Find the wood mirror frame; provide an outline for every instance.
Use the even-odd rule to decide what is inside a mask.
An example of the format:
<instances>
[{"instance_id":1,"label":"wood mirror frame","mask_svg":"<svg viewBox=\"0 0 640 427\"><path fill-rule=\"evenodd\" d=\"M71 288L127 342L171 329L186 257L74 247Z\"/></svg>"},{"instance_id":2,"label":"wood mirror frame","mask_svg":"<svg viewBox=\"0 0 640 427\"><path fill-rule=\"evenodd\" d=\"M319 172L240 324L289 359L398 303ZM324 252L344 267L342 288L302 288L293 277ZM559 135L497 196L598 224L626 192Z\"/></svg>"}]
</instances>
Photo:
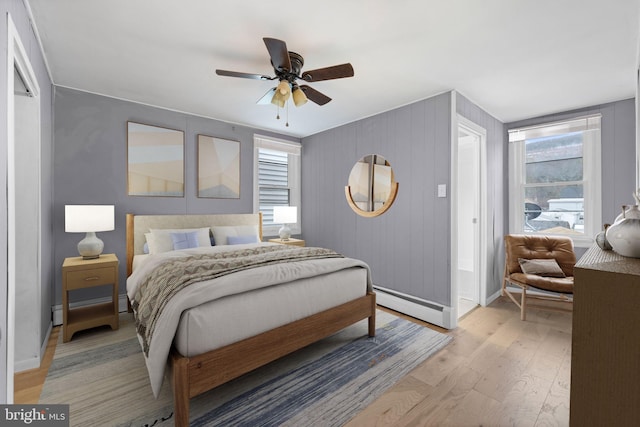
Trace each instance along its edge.
<instances>
[{"instance_id":1,"label":"wood mirror frame","mask_svg":"<svg viewBox=\"0 0 640 427\"><path fill-rule=\"evenodd\" d=\"M390 164L383 156L372 154L363 157L354 165L350 173L348 184L345 188L345 195L349 205L355 213L364 217L375 217L381 215L389 209L395 200L398 190L398 184L395 180L393 171ZM376 171L383 171L383 175L389 177L382 180L383 185L382 194L386 195L386 199L376 200L376 187L375 182L380 183L380 180L376 180L375 175ZM355 193L362 197L364 192L366 200L361 201L355 200L352 192L352 188L358 188ZM366 209L361 208L362 203L367 203L370 207ZM376 208L375 205L381 203L381 206Z\"/></svg>"}]
</instances>

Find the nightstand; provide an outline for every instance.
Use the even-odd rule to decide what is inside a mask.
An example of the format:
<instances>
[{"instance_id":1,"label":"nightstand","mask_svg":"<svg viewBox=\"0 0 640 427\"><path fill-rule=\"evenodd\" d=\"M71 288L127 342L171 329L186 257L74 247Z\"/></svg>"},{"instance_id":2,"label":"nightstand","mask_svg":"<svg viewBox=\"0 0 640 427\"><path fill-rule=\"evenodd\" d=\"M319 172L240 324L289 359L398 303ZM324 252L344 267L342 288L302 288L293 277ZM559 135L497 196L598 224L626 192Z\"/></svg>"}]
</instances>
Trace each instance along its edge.
<instances>
[{"instance_id":1,"label":"nightstand","mask_svg":"<svg viewBox=\"0 0 640 427\"><path fill-rule=\"evenodd\" d=\"M292 238L287 239L289 240L283 240L279 238L275 238L273 239L269 239L268 242L282 244L286 245L299 246L304 247L305 245L305 241L303 240Z\"/></svg>"},{"instance_id":2,"label":"nightstand","mask_svg":"<svg viewBox=\"0 0 640 427\"><path fill-rule=\"evenodd\" d=\"M65 258L62 268L63 288L63 342L69 342L75 332L99 326L108 325L114 330L119 328L118 308L118 266L119 262L115 254L102 254L98 259L85 260L81 257ZM107 285L112 286L112 293L111 302L91 305L73 309L69 309L69 291L96 287Z\"/></svg>"}]
</instances>

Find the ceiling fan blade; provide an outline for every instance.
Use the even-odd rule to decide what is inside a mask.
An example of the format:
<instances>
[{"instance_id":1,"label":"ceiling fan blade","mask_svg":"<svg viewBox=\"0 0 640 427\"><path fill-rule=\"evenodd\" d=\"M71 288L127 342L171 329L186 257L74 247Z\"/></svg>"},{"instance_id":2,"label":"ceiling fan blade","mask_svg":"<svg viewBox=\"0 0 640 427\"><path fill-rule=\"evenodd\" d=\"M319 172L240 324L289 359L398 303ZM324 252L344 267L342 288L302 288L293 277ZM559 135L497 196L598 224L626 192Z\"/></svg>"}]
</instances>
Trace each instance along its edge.
<instances>
[{"instance_id":1,"label":"ceiling fan blade","mask_svg":"<svg viewBox=\"0 0 640 427\"><path fill-rule=\"evenodd\" d=\"M314 82L318 81L336 79L350 77L354 77L354 71L352 66L349 62L344 64L328 67L307 71L302 74L302 79L309 82Z\"/></svg>"},{"instance_id":2,"label":"ceiling fan blade","mask_svg":"<svg viewBox=\"0 0 640 427\"><path fill-rule=\"evenodd\" d=\"M222 70L216 69L216 74L222 76L236 77L252 79L263 80L272 80L275 78L269 76L258 74L245 73L232 71Z\"/></svg>"},{"instance_id":3,"label":"ceiling fan blade","mask_svg":"<svg viewBox=\"0 0 640 427\"><path fill-rule=\"evenodd\" d=\"M265 95L256 102L256 104L263 105L267 104L271 104L271 101L274 95L277 88L273 86L273 88L266 92Z\"/></svg>"},{"instance_id":4,"label":"ceiling fan blade","mask_svg":"<svg viewBox=\"0 0 640 427\"><path fill-rule=\"evenodd\" d=\"M291 64L287 47L285 42L281 40L270 38L265 37L263 40L266 46L269 53L271 59L271 63L276 70L282 70L291 71Z\"/></svg>"},{"instance_id":5,"label":"ceiling fan blade","mask_svg":"<svg viewBox=\"0 0 640 427\"><path fill-rule=\"evenodd\" d=\"M316 90L307 85L301 85L300 88L305 94L308 99L321 106L326 104L331 101L331 98Z\"/></svg>"}]
</instances>

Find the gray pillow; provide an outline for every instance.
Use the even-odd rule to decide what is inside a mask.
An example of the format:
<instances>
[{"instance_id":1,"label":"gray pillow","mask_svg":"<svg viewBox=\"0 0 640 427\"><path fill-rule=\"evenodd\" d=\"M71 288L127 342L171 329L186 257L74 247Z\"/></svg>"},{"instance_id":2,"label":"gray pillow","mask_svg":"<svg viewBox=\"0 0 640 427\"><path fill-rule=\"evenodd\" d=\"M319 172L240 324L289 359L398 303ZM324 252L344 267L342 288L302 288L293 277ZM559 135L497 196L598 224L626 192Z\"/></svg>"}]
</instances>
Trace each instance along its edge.
<instances>
[{"instance_id":1,"label":"gray pillow","mask_svg":"<svg viewBox=\"0 0 640 427\"><path fill-rule=\"evenodd\" d=\"M519 258L519 264L524 274L532 274L547 277L557 277L562 278L566 277L564 273L555 259L527 259Z\"/></svg>"}]
</instances>

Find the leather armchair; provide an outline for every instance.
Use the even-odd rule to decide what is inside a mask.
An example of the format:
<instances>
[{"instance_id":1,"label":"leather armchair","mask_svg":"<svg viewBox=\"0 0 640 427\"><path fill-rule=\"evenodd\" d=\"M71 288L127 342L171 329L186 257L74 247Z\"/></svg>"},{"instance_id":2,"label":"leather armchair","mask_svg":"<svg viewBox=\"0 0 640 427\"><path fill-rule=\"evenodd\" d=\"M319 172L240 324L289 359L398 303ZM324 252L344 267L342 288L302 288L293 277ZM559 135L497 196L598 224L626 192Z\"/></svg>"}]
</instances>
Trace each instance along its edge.
<instances>
[{"instance_id":1,"label":"leather armchair","mask_svg":"<svg viewBox=\"0 0 640 427\"><path fill-rule=\"evenodd\" d=\"M507 295L521 310L521 319L526 321L526 312L527 306L533 306L537 308L566 311L572 310L574 280L573 271L576 260L572 241L569 237L559 236L513 235L505 235L505 269L502 287L502 295ZM553 274L547 274L543 271L532 274L523 271L521 264L533 260L551 260L555 260L560 269ZM542 300L558 302L563 304L529 304L528 299ZM526 293L530 288L545 291L545 293ZM518 293L508 287L509 283L520 289ZM519 300L515 297L519 295Z\"/></svg>"}]
</instances>

